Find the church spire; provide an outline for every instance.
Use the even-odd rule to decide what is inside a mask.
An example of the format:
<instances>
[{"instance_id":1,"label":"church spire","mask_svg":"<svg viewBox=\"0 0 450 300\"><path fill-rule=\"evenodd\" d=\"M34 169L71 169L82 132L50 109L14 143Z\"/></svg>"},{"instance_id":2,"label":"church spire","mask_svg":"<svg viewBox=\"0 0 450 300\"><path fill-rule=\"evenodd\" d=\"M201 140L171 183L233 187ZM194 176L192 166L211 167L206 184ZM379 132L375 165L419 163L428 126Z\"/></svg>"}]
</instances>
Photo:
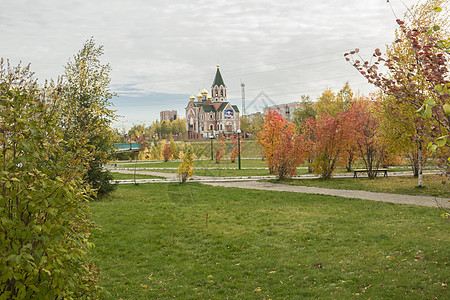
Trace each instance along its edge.
<instances>
[{"instance_id":1,"label":"church spire","mask_svg":"<svg viewBox=\"0 0 450 300\"><path fill-rule=\"evenodd\" d=\"M212 100L215 101L226 101L226 87L222 77L219 69L219 65L217 65L217 69L216 73L211 89Z\"/></svg>"},{"instance_id":2,"label":"church spire","mask_svg":"<svg viewBox=\"0 0 450 300\"><path fill-rule=\"evenodd\" d=\"M219 65L217 65L217 69L213 84L212 83L212 87L216 86L216 84L219 88L221 85L225 87L225 85L219 69Z\"/></svg>"}]
</instances>

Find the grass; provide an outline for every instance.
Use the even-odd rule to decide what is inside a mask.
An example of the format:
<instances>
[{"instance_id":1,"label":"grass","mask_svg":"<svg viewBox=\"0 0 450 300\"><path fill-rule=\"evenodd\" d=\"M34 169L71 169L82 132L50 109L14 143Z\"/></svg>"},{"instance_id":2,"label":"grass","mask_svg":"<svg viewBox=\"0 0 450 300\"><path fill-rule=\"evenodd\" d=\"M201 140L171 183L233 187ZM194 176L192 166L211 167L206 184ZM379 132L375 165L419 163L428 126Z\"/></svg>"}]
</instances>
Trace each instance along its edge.
<instances>
[{"instance_id":1,"label":"grass","mask_svg":"<svg viewBox=\"0 0 450 300\"><path fill-rule=\"evenodd\" d=\"M442 184L443 177L436 175L424 175L424 188L417 188L417 179L412 176L387 177L378 177L373 180L366 178L333 178L329 180L317 179L281 180L268 180L274 183L280 183L294 185L317 187L338 189L359 190L364 190L376 192L425 196L432 196L437 197L450 198L450 183Z\"/></svg>"},{"instance_id":2,"label":"grass","mask_svg":"<svg viewBox=\"0 0 450 300\"><path fill-rule=\"evenodd\" d=\"M89 204L96 222L103 230L94 232L96 246L92 258L103 273L102 283L110 294L109 299L166 299L170 298L193 299L252 299L353 298L361 295L363 299L436 298L446 298L448 278L448 247L450 240L448 233L448 222L440 218L438 209L315 195L220 188L195 184L142 184L120 186L110 198Z\"/></svg>"},{"instance_id":3,"label":"grass","mask_svg":"<svg viewBox=\"0 0 450 300\"><path fill-rule=\"evenodd\" d=\"M197 167L221 168L237 168L238 164L237 159L235 163L231 163L230 159L222 159L218 165L214 160L206 159L208 160L194 160L194 168ZM180 165L180 161L170 161L166 162L160 161L147 162L139 161L137 164L137 168L176 168ZM241 159L241 165L250 168L267 168L266 162L259 159ZM117 167L130 167L134 168L136 162L121 162L117 161Z\"/></svg>"},{"instance_id":4,"label":"grass","mask_svg":"<svg viewBox=\"0 0 450 300\"><path fill-rule=\"evenodd\" d=\"M149 175L136 174L136 177L134 177L134 174L124 174L115 172L111 172L111 173L113 176L113 180L122 180L135 179L133 178L140 179L164 179L164 177Z\"/></svg>"}]
</instances>

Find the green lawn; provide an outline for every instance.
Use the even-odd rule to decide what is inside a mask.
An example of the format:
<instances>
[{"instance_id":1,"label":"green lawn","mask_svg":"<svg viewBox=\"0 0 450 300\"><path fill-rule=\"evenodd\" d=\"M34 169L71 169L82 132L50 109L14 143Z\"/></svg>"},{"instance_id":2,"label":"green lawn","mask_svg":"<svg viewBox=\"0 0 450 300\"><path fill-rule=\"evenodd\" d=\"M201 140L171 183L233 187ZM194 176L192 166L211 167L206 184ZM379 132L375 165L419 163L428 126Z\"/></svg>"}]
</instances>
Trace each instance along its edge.
<instances>
[{"instance_id":1,"label":"green lawn","mask_svg":"<svg viewBox=\"0 0 450 300\"><path fill-rule=\"evenodd\" d=\"M364 299L447 298L449 241L448 222L439 217L440 213L438 209L315 195L219 188L195 184L142 184L120 186L111 197L89 204L95 221L103 230L94 232L95 249L92 258L102 272L102 284L110 293L110 299L275 299L334 298L347 299L359 296Z\"/></svg>"},{"instance_id":2,"label":"green lawn","mask_svg":"<svg viewBox=\"0 0 450 300\"><path fill-rule=\"evenodd\" d=\"M366 178L333 178L329 180L315 179L281 180L268 180L274 183L317 187L338 189L359 190L364 190L376 192L380 192L400 194L430 196L450 198L450 183L446 182L444 185L442 182L444 178L438 175L424 175L424 188L417 188L417 179L412 176L387 177L379 177L373 180Z\"/></svg>"},{"instance_id":3,"label":"green lawn","mask_svg":"<svg viewBox=\"0 0 450 300\"><path fill-rule=\"evenodd\" d=\"M230 159L222 159L218 165L214 160L194 160L194 168L202 167L219 168L238 168L238 162L231 163ZM160 161L147 162L139 161L136 165L138 169L139 168L176 168L180 165L180 161L170 161L166 162ZM241 165L250 168L267 168L266 162L259 159L241 159ZM117 161L112 164L117 163L117 167L130 167L134 168L135 162L123 162Z\"/></svg>"},{"instance_id":4,"label":"green lawn","mask_svg":"<svg viewBox=\"0 0 450 300\"><path fill-rule=\"evenodd\" d=\"M112 175L114 180L122 180L135 179L133 178L140 179L164 179L164 177L155 176L151 175L146 175L136 174L136 177L134 177L134 174L124 174L115 172L111 172Z\"/></svg>"}]
</instances>

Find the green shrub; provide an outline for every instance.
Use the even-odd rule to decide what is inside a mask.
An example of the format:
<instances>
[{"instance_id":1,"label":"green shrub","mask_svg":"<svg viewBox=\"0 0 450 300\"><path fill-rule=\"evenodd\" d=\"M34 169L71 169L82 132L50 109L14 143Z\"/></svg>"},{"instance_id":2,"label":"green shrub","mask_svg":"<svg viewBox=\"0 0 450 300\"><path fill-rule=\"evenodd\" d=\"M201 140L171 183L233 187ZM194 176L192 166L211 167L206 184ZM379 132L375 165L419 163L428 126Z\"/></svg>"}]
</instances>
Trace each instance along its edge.
<instances>
[{"instance_id":1,"label":"green shrub","mask_svg":"<svg viewBox=\"0 0 450 300\"><path fill-rule=\"evenodd\" d=\"M97 270L87 259L87 254L92 245L88 240L92 226L87 205L90 193L83 183L83 176L88 156L83 140L63 140L63 135L58 123L60 115L58 94L60 90L51 84L40 89L28 68L12 68L1 59L0 64L0 235L0 299L69 299L85 297L96 298L98 290L97 281ZM65 151L69 147L74 151Z\"/></svg>"}]
</instances>

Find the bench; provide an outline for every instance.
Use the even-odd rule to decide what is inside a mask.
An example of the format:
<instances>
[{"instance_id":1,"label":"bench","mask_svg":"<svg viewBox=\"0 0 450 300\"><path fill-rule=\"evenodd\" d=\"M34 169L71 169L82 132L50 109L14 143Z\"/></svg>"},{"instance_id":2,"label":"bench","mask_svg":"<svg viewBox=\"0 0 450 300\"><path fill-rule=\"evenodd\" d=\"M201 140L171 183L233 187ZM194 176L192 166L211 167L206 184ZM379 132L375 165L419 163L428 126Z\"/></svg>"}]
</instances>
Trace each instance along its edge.
<instances>
[{"instance_id":1,"label":"bench","mask_svg":"<svg viewBox=\"0 0 450 300\"><path fill-rule=\"evenodd\" d=\"M357 173L367 172L369 170L365 169L354 169L354 174L353 178L357 178ZM387 175L388 169L386 168L383 168L375 170L378 172L384 172L384 177L388 177L388 173Z\"/></svg>"}]
</instances>

